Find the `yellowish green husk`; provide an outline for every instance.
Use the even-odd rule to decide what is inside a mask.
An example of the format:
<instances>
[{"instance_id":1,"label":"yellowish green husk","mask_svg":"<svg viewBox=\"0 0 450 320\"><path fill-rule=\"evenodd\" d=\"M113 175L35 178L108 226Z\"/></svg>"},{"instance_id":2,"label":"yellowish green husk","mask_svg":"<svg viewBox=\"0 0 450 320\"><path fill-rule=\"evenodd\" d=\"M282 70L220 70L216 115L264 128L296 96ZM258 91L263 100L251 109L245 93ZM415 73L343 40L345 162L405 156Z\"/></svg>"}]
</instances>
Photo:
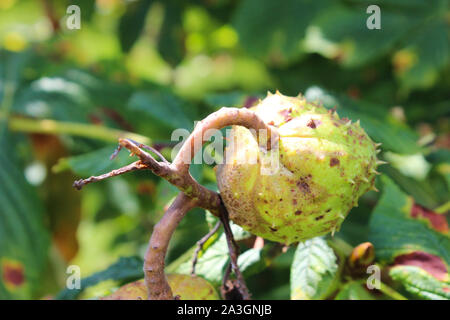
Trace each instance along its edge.
<instances>
[{"instance_id":1,"label":"yellowish green husk","mask_svg":"<svg viewBox=\"0 0 450 320\"><path fill-rule=\"evenodd\" d=\"M254 234L270 240L288 244L327 234L338 230L351 208L357 205L359 197L374 187L377 163L377 146L368 136L358 122L353 123L348 119L340 119L337 113L320 105L308 102L302 97L289 97L278 93L269 95L251 109L268 124L276 128L280 136L277 153L276 147L269 151L260 148L254 135L246 128L234 125L228 140L236 143L226 149L224 163L218 166L217 174L218 186L223 200L232 221ZM269 164L273 164L278 160L278 170L267 170Z\"/></svg>"}]
</instances>

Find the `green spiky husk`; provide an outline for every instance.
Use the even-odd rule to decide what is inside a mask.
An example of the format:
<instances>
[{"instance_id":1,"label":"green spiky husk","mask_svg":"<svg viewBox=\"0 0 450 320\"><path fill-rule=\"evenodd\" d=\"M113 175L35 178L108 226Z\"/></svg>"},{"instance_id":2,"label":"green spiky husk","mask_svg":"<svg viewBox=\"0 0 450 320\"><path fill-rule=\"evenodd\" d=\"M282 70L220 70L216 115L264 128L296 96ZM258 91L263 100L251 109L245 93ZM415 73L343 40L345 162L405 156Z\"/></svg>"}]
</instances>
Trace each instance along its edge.
<instances>
[{"instance_id":1,"label":"green spiky husk","mask_svg":"<svg viewBox=\"0 0 450 320\"><path fill-rule=\"evenodd\" d=\"M377 166L376 145L359 125L347 119L340 119L336 113L316 104L309 103L302 97L287 97L278 93L269 95L252 109L267 123L277 128L280 136L279 145L279 171L271 175L261 173L262 165L268 162L274 151L266 151L259 148L256 140L248 129L236 126L232 128L230 140L235 141L239 144L227 150L224 164L218 166L217 177L220 193L232 221L254 234L270 240L288 244L333 232L338 229L351 208L357 205L359 197L374 187ZM250 163L243 158L248 159L255 156L256 162Z\"/></svg>"}]
</instances>

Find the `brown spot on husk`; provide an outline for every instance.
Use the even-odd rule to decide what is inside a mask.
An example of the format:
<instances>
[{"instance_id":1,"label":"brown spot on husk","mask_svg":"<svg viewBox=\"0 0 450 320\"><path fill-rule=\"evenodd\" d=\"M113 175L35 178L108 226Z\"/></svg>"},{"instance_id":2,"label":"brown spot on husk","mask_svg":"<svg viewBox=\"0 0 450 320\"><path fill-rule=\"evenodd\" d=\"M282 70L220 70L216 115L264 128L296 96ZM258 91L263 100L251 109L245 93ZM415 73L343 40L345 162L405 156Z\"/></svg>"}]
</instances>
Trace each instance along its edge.
<instances>
[{"instance_id":1,"label":"brown spot on husk","mask_svg":"<svg viewBox=\"0 0 450 320\"><path fill-rule=\"evenodd\" d=\"M291 119L292 121L292 119L291 115L292 111L291 109L284 109L280 111L279 114L284 117L285 122L289 122Z\"/></svg>"},{"instance_id":2,"label":"brown spot on husk","mask_svg":"<svg viewBox=\"0 0 450 320\"><path fill-rule=\"evenodd\" d=\"M259 99L258 97L252 96L248 96L244 102L243 108L250 108L254 106L258 103Z\"/></svg>"},{"instance_id":3,"label":"brown spot on husk","mask_svg":"<svg viewBox=\"0 0 450 320\"><path fill-rule=\"evenodd\" d=\"M313 129L316 129L321 123L321 121L319 120L310 119L308 123L307 122L307 126Z\"/></svg>"},{"instance_id":4,"label":"brown spot on husk","mask_svg":"<svg viewBox=\"0 0 450 320\"><path fill-rule=\"evenodd\" d=\"M345 117L343 119L342 117L339 121L343 124L344 124L348 123L349 119L350 118Z\"/></svg>"},{"instance_id":5,"label":"brown spot on husk","mask_svg":"<svg viewBox=\"0 0 450 320\"><path fill-rule=\"evenodd\" d=\"M300 182L299 180L296 184L300 190L304 193L311 193L310 187L308 183L308 181L310 181L312 177L310 173L309 175L300 178Z\"/></svg>"},{"instance_id":6,"label":"brown spot on husk","mask_svg":"<svg viewBox=\"0 0 450 320\"><path fill-rule=\"evenodd\" d=\"M330 161L330 167L332 167L340 164L340 163L339 159L335 158L331 158Z\"/></svg>"},{"instance_id":7,"label":"brown spot on husk","mask_svg":"<svg viewBox=\"0 0 450 320\"><path fill-rule=\"evenodd\" d=\"M299 187L301 191L305 193L309 193L311 192L309 187L308 183L300 181L297 184L298 188Z\"/></svg>"}]
</instances>

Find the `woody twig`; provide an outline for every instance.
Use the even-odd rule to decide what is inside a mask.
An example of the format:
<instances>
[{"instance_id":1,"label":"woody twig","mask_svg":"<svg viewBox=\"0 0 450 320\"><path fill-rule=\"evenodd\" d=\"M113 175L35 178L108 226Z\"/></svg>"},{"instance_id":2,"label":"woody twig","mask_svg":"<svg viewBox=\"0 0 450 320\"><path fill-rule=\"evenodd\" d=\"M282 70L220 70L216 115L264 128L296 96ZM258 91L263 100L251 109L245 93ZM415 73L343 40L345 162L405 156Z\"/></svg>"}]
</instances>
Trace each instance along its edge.
<instances>
[{"instance_id":1,"label":"woody twig","mask_svg":"<svg viewBox=\"0 0 450 320\"><path fill-rule=\"evenodd\" d=\"M119 147L112 157L114 157L120 149L125 148L129 150L131 154L137 156L139 160L129 165L102 175L80 180L74 182L74 187L80 189L85 185L136 170L151 170L154 174L167 180L181 191L165 213L163 217L154 228L145 257L144 270L146 284L148 289L149 299L174 299L173 295L164 272L164 261L171 236L181 220L190 209L198 207L208 210L220 219L224 227L231 260L231 268L236 276L240 293L243 299L249 299L250 295L246 286L245 281L237 266L238 249L229 226L228 213L218 193L199 184L189 173L189 166L196 152L200 151L204 141L209 140L208 133L210 129L219 129L232 125L238 125L253 129L260 145L269 151L278 140L278 135L275 128L269 126L253 112L247 109L223 108L199 122L192 133L183 145L172 163L168 162L162 155L152 148L130 139L119 139ZM148 151L156 154L161 160L157 161ZM265 132L264 136L258 136L261 131Z\"/></svg>"}]
</instances>

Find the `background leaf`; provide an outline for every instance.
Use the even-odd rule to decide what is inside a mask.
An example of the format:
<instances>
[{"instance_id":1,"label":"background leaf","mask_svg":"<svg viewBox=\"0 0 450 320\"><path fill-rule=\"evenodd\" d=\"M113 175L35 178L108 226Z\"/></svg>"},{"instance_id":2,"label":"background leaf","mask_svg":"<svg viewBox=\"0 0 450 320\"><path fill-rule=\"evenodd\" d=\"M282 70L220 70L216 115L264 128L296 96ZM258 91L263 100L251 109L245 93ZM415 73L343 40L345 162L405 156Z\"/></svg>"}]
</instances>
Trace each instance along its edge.
<instances>
[{"instance_id":1,"label":"background leaf","mask_svg":"<svg viewBox=\"0 0 450 320\"><path fill-rule=\"evenodd\" d=\"M163 22L161 27L159 40L158 43L158 49L163 58L172 65L176 65L182 61L184 52L184 31L182 27L182 20L183 6L180 1L172 0L168 0L164 2L164 13Z\"/></svg>"},{"instance_id":2,"label":"background leaf","mask_svg":"<svg viewBox=\"0 0 450 320\"><path fill-rule=\"evenodd\" d=\"M153 1L151 0L137 0L127 5L125 14L121 18L119 23L118 34L122 50L127 53L132 47L140 35L144 27L145 23L145 19L148 11Z\"/></svg>"},{"instance_id":3,"label":"background leaf","mask_svg":"<svg viewBox=\"0 0 450 320\"><path fill-rule=\"evenodd\" d=\"M291 299L296 300L301 300L320 299L326 296L333 287L336 275L338 270L337 259L333 251L323 238L317 237L299 244L296 250L293 262L291 268L291 277L290 281L291 287Z\"/></svg>"},{"instance_id":4,"label":"background leaf","mask_svg":"<svg viewBox=\"0 0 450 320\"><path fill-rule=\"evenodd\" d=\"M67 158L61 158L58 163L58 164L53 167L54 172L60 172L69 169L73 171L77 175L83 177L88 177L94 175L99 175L121 167L134 161L130 158L128 152L123 150L112 160L109 158L117 147L117 146L111 145L89 153Z\"/></svg>"},{"instance_id":5,"label":"background leaf","mask_svg":"<svg viewBox=\"0 0 450 320\"><path fill-rule=\"evenodd\" d=\"M336 296L334 300L375 300L373 296L364 288L364 285L359 282L355 281L353 281L344 285Z\"/></svg>"},{"instance_id":6,"label":"background leaf","mask_svg":"<svg viewBox=\"0 0 450 320\"><path fill-rule=\"evenodd\" d=\"M320 10L326 8L330 2L326 1L294 0L286 1L282 3L268 0L246 0L241 3L236 12L234 18L234 25L238 32L242 43L248 51L255 55L277 61L285 61L298 57L301 52L301 41L305 35L305 31L308 25L314 18Z\"/></svg>"},{"instance_id":7,"label":"background leaf","mask_svg":"<svg viewBox=\"0 0 450 320\"><path fill-rule=\"evenodd\" d=\"M49 233L44 223L43 206L34 189L30 186L12 158L5 156L13 150L3 135L0 139L0 145L3 152L0 155L0 201L1 205L0 214L0 299L32 299L41 285L41 277L45 267L49 244Z\"/></svg>"},{"instance_id":8,"label":"background leaf","mask_svg":"<svg viewBox=\"0 0 450 320\"><path fill-rule=\"evenodd\" d=\"M402 63L401 59L405 59L405 66L399 65L396 72L403 86L408 89L415 88L424 88L432 86L437 80L439 71L450 61L448 61L450 50L448 39L450 35L448 28L443 19L432 19L432 21L420 27L404 48L401 49L394 58L398 58L397 63Z\"/></svg>"},{"instance_id":9,"label":"background leaf","mask_svg":"<svg viewBox=\"0 0 450 320\"><path fill-rule=\"evenodd\" d=\"M366 27L366 20L370 15L365 13L367 6L354 6L350 7L338 4L323 12L320 16L313 24L319 28L322 37L326 40L336 45L332 52L321 49L321 53L327 56L337 58L339 62L348 67L353 67L360 66L373 60L388 52L399 39L403 35L408 31L415 22L414 18L400 11L392 12L387 9L381 9L381 29L377 29L371 30Z\"/></svg>"},{"instance_id":10,"label":"background leaf","mask_svg":"<svg viewBox=\"0 0 450 320\"><path fill-rule=\"evenodd\" d=\"M81 279L81 289L65 289L58 294L54 299L67 300L76 299L76 297L82 293L85 289L107 280L114 280L123 283L130 282L144 277L143 268L142 270L143 260L138 257L121 257L118 261L107 268L88 277Z\"/></svg>"},{"instance_id":11,"label":"background leaf","mask_svg":"<svg viewBox=\"0 0 450 320\"><path fill-rule=\"evenodd\" d=\"M431 229L425 221L411 218L412 201L388 177L382 176L383 188L383 193L378 203L373 212L369 225L370 229L369 240L374 245L377 258L383 261L388 262L392 261L396 255L405 253L409 253L416 250L423 251L436 255L442 258L448 267L450 263L450 239L448 234L443 234Z\"/></svg>"},{"instance_id":12,"label":"background leaf","mask_svg":"<svg viewBox=\"0 0 450 320\"><path fill-rule=\"evenodd\" d=\"M409 292L421 298L432 300L450 300L450 284L439 281L423 270L417 267L411 266L397 266L392 268L391 267L389 274L393 279L401 282Z\"/></svg>"},{"instance_id":13,"label":"background leaf","mask_svg":"<svg viewBox=\"0 0 450 320\"><path fill-rule=\"evenodd\" d=\"M141 113L143 115L160 122L172 129L183 128L190 128L194 125L189 119L184 110L183 103L180 99L164 90L157 90L149 92L135 92L130 99L129 104L130 110Z\"/></svg>"}]
</instances>

